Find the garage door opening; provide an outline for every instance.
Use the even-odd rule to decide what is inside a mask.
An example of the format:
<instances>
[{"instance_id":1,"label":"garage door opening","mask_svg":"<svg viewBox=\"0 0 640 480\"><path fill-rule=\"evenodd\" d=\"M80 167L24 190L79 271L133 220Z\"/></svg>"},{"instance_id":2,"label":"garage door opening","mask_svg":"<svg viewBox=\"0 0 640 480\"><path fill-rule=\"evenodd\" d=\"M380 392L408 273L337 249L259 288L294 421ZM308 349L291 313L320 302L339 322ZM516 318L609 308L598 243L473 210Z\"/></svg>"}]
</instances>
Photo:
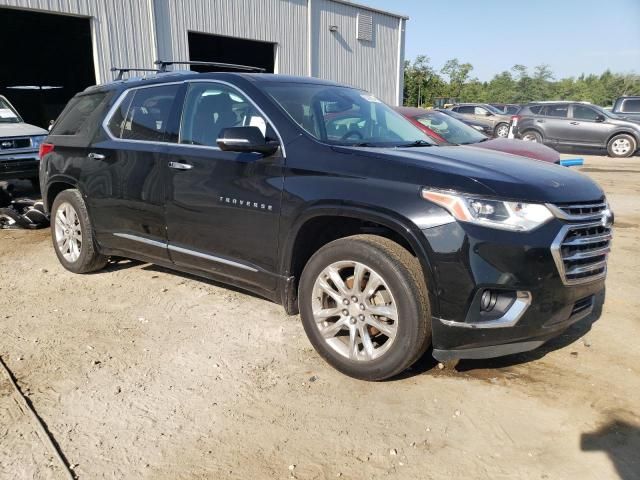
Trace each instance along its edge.
<instances>
[{"instance_id":1,"label":"garage door opening","mask_svg":"<svg viewBox=\"0 0 640 480\"><path fill-rule=\"evenodd\" d=\"M275 44L271 43L193 32L188 32L189 56L191 61L202 61L226 63L263 68L267 73L274 73L275 59ZM233 71L233 69L227 69L202 66L191 66L192 70L200 72L221 71Z\"/></svg>"},{"instance_id":2,"label":"garage door opening","mask_svg":"<svg viewBox=\"0 0 640 480\"><path fill-rule=\"evenodd\" d=\"M26 122L46 128L50 120L55 119L71 97L88 86L95 84L95 75L93 59L90 20L85 18L6 8L0 8L0 42L2 53L0 72L0 93L9 99L18 110Z\"/></svg>"}]
</instances>

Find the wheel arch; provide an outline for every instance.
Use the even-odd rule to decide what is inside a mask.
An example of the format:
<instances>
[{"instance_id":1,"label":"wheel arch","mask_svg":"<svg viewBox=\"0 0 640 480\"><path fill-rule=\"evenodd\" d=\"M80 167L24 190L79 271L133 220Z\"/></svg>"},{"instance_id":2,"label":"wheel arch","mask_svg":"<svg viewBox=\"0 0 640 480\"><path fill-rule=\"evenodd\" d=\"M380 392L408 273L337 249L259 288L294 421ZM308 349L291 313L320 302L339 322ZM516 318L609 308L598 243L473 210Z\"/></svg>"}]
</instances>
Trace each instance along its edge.
<instances>
[{"instance_id":1,"label":"wheel arch","mask_svg":"<svg viewBox=\"0 0 640 480\"><path fill-rule=\"evenodd\" d=\"M42 192L45 211L49 214L55 199L61 192L65 190L78 188L77 183L74 179L64 176L59 176L48 181L45 191Z\"/></svg>"},{"instance_id":2,"label":"wheel arch","mask_svg":"<svg viewBox=\"0 0 640 480\"><path fill-rule=\"evenodd\" d=\"M284 242L281 258L281 269L287 284L282 290L282 302L288 314L298 314L297 299L297 287L301 272L311 256L320 248L331 241L341 238L362 233L376 234L395 241L408 250L419 260L426 280L432 311L437 311L435 277L427 251L420 237L420 230L410 219L391 212L387 212L361 206L323 205L310 208L294 222Z\"/></svg>"},{"instance_id":3,"label":"wheel arch","mask_svg":"<svg viewBox=\"0 0 640 480\"><path fill-rule=\"evenodd\" d=\"M620 135L628 135L632 137L635 141L636 143L636 151L640 146L640 134L637 133L629 130L624 130L615 131L614 133L610 134L606 141L605 146L606 149L613 138Z\"/></svg>"}]
</instances>

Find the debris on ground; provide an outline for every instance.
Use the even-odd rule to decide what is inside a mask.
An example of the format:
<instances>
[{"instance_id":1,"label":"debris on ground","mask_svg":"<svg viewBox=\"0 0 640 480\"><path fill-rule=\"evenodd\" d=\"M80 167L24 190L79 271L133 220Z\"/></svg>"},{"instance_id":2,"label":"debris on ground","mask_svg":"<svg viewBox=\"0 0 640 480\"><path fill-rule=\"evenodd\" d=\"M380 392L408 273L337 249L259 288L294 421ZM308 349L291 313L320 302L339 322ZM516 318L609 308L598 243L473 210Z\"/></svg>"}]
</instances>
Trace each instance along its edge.
<instances>
[{"instance_id":1,"label":"debris on ground","mask_svg":"<svg viewBox=\"0 0 640 480\"><path fill-rule=\"evenodd\" d=\"M48 217L45 213L43 203L26 198L14 198L13 195L14 188L12 184L5 182L0 182L0 228L4 229L11 228L37 229L49 226L49 221Z\"/></svg>"}]
</instances>

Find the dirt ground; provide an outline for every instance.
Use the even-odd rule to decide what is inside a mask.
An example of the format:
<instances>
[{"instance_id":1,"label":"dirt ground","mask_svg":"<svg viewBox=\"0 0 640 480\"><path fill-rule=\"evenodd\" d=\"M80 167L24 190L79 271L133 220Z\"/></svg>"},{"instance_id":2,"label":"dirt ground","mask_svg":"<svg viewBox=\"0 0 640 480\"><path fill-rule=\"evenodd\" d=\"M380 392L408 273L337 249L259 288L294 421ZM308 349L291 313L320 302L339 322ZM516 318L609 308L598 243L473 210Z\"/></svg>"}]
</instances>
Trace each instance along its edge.
<instances>
[{"instance_id":1,"label":"dirt ground","mask_svg":"<svg viewBox=\"0 0 640 480\"><path fill-rule=\"evenodd\" d=\"M93 275L78 276L65 271L54 256L48 231L0 231L0 354L56 441L78 478L215 479L596 479L640 479L640 323L640 157L622 161L588 156L584 170L604 187L617 217L603 315L589 330L589 321L577 325L538 351L497 360L460 362L456 370L435 368L428 357L401 378L383 383L368 383L350 379L327 366L310 347L298 317L288 317L278 305L223 286L145 264L123 263ZM0 370L0 479L45 479L64 478L29 415L21 409L5 375Z\"/></svg>"}]
</instances>

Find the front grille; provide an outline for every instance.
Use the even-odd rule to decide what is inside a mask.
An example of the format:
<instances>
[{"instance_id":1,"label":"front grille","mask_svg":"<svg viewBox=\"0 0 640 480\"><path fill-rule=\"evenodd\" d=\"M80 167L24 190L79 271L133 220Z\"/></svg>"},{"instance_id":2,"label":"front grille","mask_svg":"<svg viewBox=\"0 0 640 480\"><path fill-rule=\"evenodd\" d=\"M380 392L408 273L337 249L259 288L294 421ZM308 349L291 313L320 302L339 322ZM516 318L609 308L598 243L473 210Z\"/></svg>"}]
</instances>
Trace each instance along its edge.
<instances>
[{"instance_id":1,"label":"front grille","mask_svg":"<svg viewBox=\"0 0 640 480\"><path fill-rule=\"evenodd\" d=\"M0 150L4 151L5 150L11 150L29 148L31 147L31 140L28 136L24 138L8 138L0 139Z\"/></svg>"},{"instance_id":2,"label":"front grille","mask_svg":"<svg viewBox=\"0 0 640 480\"><path fill-rule=\"evenodd\" d=\"M4 161L0 160L0 173L9 171L10 172L16 172L35 169L39 168L39 161L36 157L32 159L24 160L16 160Z\"/></svg>"},{"instance_id":3,"label":"front grille","mask_svg":"<svg viewBox=\"0 0 640 480\"><path fill-rule=\"evenodd\" d=\"M602 215L608 208L607 202L603 198L602 200L586 202L564 203L557 204L549 206L558 218L574 221L600 219Z\"/></svg>"},{"instance_id":4,"label":"front grille","mask_svg":"<svg viewBox=\"0 0 640 480\"><path fill-rule=\"evenodd\" d=\"M593 222L584 224L570 224L563 227L552 247L553 256L564 283L568 285L588 282L606 276L607 261L612 235L611 228L600 222Z\"/></svg>"}]
</instances>

